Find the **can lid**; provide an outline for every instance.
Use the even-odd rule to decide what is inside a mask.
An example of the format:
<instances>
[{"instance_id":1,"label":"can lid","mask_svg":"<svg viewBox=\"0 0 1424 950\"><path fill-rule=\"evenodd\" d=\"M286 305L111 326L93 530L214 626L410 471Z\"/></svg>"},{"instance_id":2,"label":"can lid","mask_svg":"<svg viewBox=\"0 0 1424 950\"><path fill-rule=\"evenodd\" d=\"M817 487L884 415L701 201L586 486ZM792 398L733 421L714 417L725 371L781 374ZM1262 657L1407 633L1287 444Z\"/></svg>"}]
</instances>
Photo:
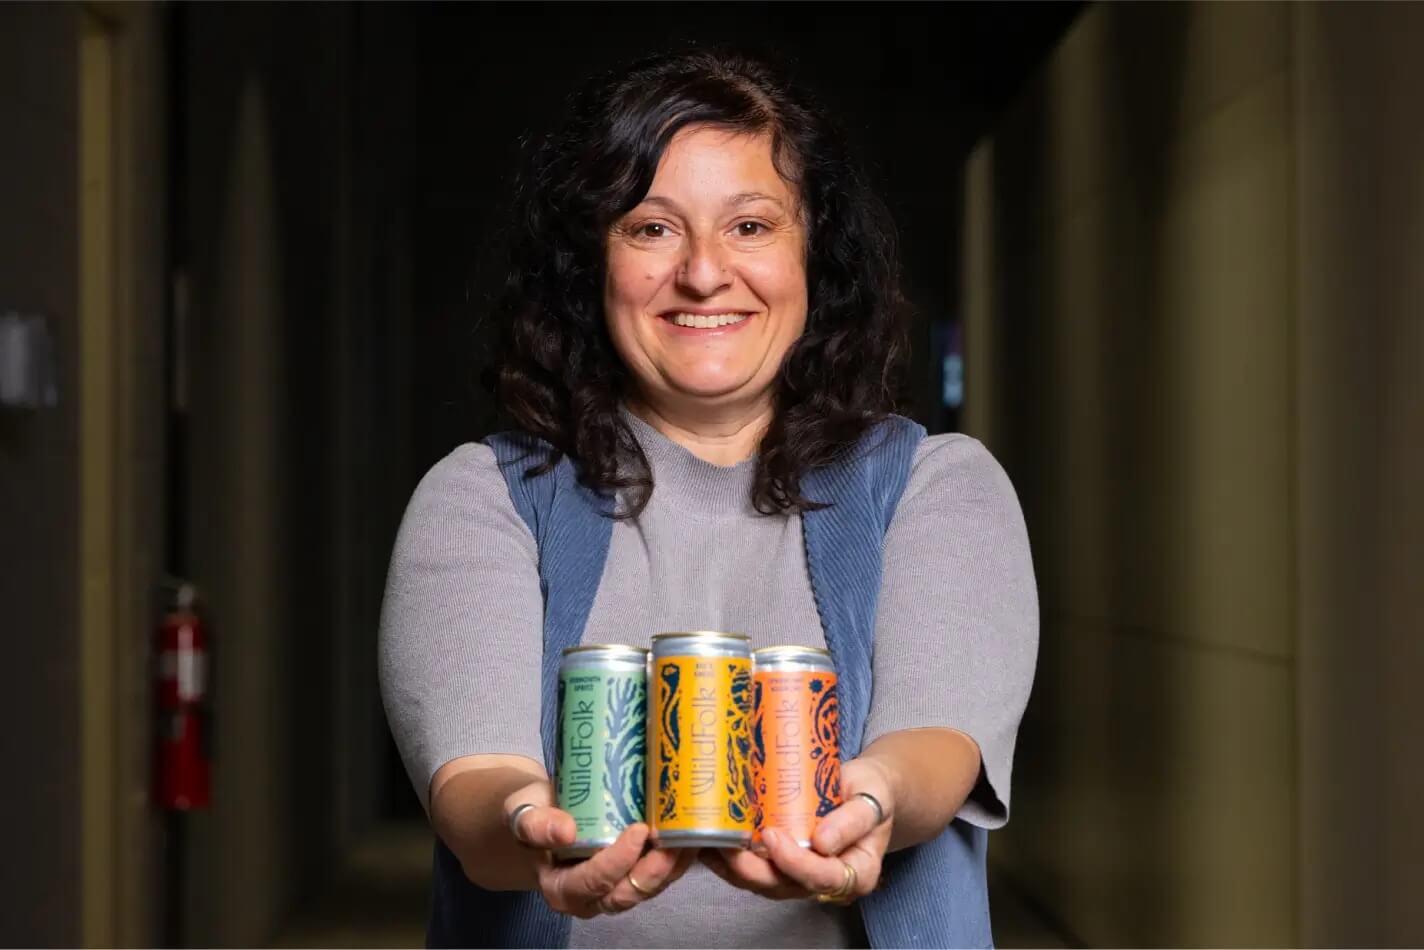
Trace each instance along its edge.
<instances>
[{"instance_id":1,"label":"can lid","mask_svg":"<svg viewBox=\"0 0 1424 950\"><path fill-rule=\"evenodd\" d=\"M654 635L650 638L654 641L671 638L704 637L749 641L750 637L743 634L705 630L695 631L665 632Z\"/></svg>"},{"instance_id":2,"label":"can lid","mask_svg":"<svg viewBox=\"0 0 1424 950\"><path fill-rule=\"evenodd\" d=\"M646 654L650 651L643 647L621 644L596 644L594 645L582 645L566 648L561 651L561 655L565 656L577 653L590 653L597 652Z\"/></svg>"},{"instance_id":3,"label":"can lid","mask_svg":"<svg viewBox=\"0 0 1424 950\"><path fill-rule=\"evenodd\" d=\"M755 657L771 659L783 657L791 657L811 655L818 657L831 657L830 650L822 648L796 645L779 645L759 648L752 651Z\"/></svg>"}]
</instances>

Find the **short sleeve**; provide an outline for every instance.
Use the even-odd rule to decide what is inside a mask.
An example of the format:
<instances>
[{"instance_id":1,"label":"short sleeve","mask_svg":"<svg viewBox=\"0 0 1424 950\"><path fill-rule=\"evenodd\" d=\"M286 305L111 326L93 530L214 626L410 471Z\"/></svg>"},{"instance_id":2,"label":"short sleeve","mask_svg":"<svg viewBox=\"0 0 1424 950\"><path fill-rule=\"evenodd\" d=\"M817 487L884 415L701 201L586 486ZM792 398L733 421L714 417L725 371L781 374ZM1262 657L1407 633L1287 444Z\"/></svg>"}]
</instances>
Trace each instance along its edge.
<instances>
[{"instance_id":1,"label":"short sleeve","mask_svg":"<svg viewBox=\"0 0 1424 950\"><path fill-rule=\"evenodd\" d=\"M1038 603L1027 533L1018 499L1006 474L980 442L965 435L952 434L926 438L917 453L910 479L885 538L883 581L878 605L871 708L867 724L866 745L888 732L921 727L950 727L970 735L981 749L982 769L978 784L958 817L986 829L1001 827L1008 819L1012 766L1017 732L1032 686L1038 643Z\"/></svg>"},{"instance_id":2,"label":"short sleeve","mask_svg":"<svg viewBox=\"0 0 1424 950\"><path fill-rule=\"evenodd\" d=\"M437 769L454 758L474 754L518 754L543 762L539 725L543 606L534 539L515 509L490 447L467 443L436 464L419 483L407 507L393 549L381 616L378 664L382 697L390 726L413 786L427 811L430 782Z\"/></svg>"}]
</instances>

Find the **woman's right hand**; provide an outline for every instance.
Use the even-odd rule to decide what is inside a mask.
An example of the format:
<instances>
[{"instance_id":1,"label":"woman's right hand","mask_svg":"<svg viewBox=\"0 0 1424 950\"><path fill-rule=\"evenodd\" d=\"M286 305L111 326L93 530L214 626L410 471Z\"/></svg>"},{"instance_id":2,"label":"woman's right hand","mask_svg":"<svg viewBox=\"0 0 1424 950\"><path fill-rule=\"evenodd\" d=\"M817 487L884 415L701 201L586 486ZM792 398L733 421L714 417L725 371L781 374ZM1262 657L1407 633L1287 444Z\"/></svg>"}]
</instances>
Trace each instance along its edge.
<instances>
[{"instance_id":1,"label":"woman's right hand","mask_svg":"<svg viewBox=\"0 0 1424 950\"><path fill-rule=\"evenodd\" d=\"M584 919L603 914L618 914L654 897L685 872L697 855L696 849L665 850L651 849L644 853L650 829L643 822L626 827L613 844L576 864L555 864L550 851L572 844L576 837L576 824L572 815L555 807L552 783L540 780L514 791L504 801L504 815L507 827L515 811L525 804L535 806L523 809L511 831L521 845L539 852L535 859L538 889L551 909Z\"/></svg>"}]
</instances>

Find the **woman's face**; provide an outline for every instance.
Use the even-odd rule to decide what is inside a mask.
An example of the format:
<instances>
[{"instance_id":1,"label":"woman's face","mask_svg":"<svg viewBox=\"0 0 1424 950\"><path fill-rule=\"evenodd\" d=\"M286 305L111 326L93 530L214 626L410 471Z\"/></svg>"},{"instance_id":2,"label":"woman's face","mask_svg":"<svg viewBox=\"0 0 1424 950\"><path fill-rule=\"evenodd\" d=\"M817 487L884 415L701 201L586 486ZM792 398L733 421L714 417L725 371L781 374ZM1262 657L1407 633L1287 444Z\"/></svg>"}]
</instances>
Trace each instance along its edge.
<instances>
[{"instance_id":1,"label":"woman's face","mask_svg":"<svg viewBox=\"0 0 1424 950\"><path fill-rule=\"evenodd\" d=\"M604 308L613 343L637 382L640 396L657 404L695 403L709 407L760 406L769 396L784 356L805 327L807 309L805 230L795 191L775 170L769 136L739 134L708 127L689 127L676 134L666 149L646 198L615 224L608 238Z\"/></svg>"}]
</instances>

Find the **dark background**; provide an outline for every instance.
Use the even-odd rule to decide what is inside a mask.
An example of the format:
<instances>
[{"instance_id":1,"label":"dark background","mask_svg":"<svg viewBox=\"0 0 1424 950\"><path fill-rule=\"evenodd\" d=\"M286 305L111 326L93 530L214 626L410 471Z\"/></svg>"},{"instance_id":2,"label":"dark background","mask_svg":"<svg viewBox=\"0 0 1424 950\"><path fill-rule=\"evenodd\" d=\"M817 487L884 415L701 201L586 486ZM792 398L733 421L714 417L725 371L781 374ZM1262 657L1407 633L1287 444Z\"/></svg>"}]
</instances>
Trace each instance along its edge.
<instances>
[{"instance_id":1,"label":"dark background","mask_svg":"<svg viewBox=\"0 0 1424 950\"><path fill-rule=\"evenodd\" d=\"M839 115L898 220L914 328L906 410L933 431L962 430L985 442L1011 478L1027 517L1040 601L1039 666L1015 761L1013 824L993 836L991 892L1000 945L1412 945L1420 940L1423 761L1416 752L1424 658L1421 335L1424 127L1418 120L1424 5L1153 2L1149 4L609 4L139 3L0 3L0 308L42 320L52 341L55 404L0 407L0 621L9 680L0 695L8 850L0 866L0 942L29 945L382 946L418 944L427 897L431 837L390 741L376 683L377 632L392 541L416 483L440 457L494 426L493 405L478 383L511 183L525 144L558 122L566 96L590 73L693 41L773 51ZM154 629L178 577L196 582L214 642L212 807L178 816L154 807ZM964 405L945 400L945 366L964 347Z\"/></svg>"},{"instance_id":2,"label":"dark background","mask_svg":"<svg viewBox=\"0 0 1424 950\"><path fill-rule=\"evenodd\" d=\"M521 158L520 144L551 128L563 112L565 99L586 77L661 50L721 44L776 59L819 94L847 131L900 226L906 291L918 314L916 363L908 380L915 413L936 431L955 428L955 416L938 398L940 364L931 357L930 325L956 321L962 161L968 150L1080 9L1077 3L951 4L887 3L802 4L710 3L690 4L436 5L408 13L417 68L410 129L414 151L417 252L415 278L422 313L449 320L446 331L431 331L426 381L433 388L467 378L469 346L462 334L475 324L491 278L498 279L499 234L508 191ZM444 389L421 390L422 409L435 408L434 425L422 432L430 459L470 430L471 409ZM357 7L357 35L385 48L390 10Z\"/></svg>"}]
</instances>

